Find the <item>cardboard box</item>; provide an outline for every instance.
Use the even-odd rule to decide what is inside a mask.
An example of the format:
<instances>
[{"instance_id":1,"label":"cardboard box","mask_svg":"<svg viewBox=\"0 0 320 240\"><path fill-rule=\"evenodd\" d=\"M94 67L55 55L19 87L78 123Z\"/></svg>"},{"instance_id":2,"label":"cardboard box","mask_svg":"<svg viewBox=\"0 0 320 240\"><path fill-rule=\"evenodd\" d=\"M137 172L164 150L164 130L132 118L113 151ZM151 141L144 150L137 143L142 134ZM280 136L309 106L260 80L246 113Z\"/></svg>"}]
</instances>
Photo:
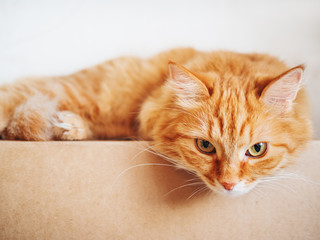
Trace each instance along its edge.
<instances>
[{"instance_id":1,"label":"cardboard box","mask_svg":"<svg viewBox=\"0 0 320 240\"><path fill-rule=\"evenodd\" d=\"M148 143L127 141L117 142L108 141L72 142L34 142L0 141L0 239L75 239L79 240L98 239L249 239L320 239L320 141L313 141L307 150L297 160L297 164L289 170L293 174L287 179L280 179L272 184L259 186L247 195L233 198L217 195L209 191L198 191L203 185L181 187L196 180L189 180L195 177L181 170L177 170L164 160L148 152Z\"/></svg>"}]
</instances>

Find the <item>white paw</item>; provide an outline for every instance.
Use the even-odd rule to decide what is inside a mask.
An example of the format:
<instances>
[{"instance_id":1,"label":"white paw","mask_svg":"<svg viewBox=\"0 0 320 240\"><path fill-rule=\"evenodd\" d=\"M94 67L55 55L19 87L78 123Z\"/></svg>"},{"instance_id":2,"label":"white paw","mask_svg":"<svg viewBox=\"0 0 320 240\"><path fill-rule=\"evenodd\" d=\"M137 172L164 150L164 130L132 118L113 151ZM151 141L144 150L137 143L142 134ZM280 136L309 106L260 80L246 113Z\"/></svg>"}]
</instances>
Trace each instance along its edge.
<instances>
[{"instance_id":1,"label":"white paw","mask_svg":"<svg viewBox=\"0 0 320 240\"><path fill-rule=\"evenodd\" d=\"M61 112L57 112L56 117L53 122L54 128L55 126L54 132L57 139L66 140L82 140L87 139L87 130L85 123L82 118L78 115L68 111L59 111Z\"/></svg>"}]
</instances>

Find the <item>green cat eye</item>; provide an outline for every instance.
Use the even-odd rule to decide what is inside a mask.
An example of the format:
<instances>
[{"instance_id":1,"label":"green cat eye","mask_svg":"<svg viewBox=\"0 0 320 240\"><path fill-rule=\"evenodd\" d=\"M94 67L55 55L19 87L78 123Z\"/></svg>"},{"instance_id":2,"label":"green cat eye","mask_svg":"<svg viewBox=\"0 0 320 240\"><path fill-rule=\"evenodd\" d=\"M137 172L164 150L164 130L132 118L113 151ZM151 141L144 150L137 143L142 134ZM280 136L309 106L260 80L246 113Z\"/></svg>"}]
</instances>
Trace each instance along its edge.
<instances>
[{"instance_id":1,"label":"green cat eye","mask_svg":"<svg viewBox=\"0 0 320 240\"><path fill-rule=\"evenodd\" d=\"M211 154L216 153L216 149L215 148L210 142L202 139L195 139L195 144L198 150L203 153L207 154Z\"/></svg>"},{"instance_id":2,"label":"green cat eye","mask_svg":"<svg viewBox=\"0 0 320 240\"><path fill-rule=\"evenodd\" d=\"M263 142L259 142L261 143L257 143L253 145L247 150L246 155L254 158L258 158L264 156L267 150L267 143Z\"/></svg>"}]
</instances>

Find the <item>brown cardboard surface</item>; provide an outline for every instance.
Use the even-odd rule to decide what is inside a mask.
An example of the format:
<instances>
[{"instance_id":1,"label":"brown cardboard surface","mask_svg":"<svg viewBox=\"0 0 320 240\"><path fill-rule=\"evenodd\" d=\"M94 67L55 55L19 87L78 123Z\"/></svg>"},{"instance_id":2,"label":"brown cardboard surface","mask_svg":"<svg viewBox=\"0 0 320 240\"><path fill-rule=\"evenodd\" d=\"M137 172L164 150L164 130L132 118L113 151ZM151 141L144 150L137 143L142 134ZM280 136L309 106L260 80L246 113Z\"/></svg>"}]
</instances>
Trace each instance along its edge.
<instances>
[{"instance_id":1,"label":"brown cardboard surface","mask_svg":"<svg viewBox=\"0 0 320 240\"><path fill-rule=\"evenodd\" d=\"M201 186L178 187L190 182L194 176L168 165L160 166L168 163L144 150L148 147L146 142L112 142L108 141L94 142L32 142L0 141L0 239L138 239L291 239L320 239L320 141L312 142L307 151L302 154L295 165L289 171L298 175L302 178L281 179L272 184L259 186L247 195L233 198L217 195L211 192L195 193Z\"/></svg>"}]
</instances>

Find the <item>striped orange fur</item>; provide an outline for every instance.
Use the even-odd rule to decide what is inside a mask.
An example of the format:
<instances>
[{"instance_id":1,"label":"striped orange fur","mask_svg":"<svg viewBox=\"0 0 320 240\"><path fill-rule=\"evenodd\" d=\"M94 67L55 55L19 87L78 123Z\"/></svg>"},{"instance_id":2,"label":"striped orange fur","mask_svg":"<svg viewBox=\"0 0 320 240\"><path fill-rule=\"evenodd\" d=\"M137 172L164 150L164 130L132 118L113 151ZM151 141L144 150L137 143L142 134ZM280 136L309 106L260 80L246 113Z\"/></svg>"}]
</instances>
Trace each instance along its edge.
<instances>
[{"instance_id":1,"label":"striped orange fur","mask_svg":"<svg viewBox=\"0 0 320 240\"><path fill-rule=\"evenodd\" d=\"M306 94L301 84L304 67L300 66L290 69L284 63L273 57L263 54L243 54L225 51L203 52L189 49L176 49L161 53L149 59L142 59L130 57L117 58L67 76L27 79L0 87L0 130L2 139L44 140L69 140L127 138L152 140L156 150L174 160L179 166L195 172L211 188L218 191L237 194L247 192L261 179L274 173L290 164L297 153L303 149L311 137L311 127ZM268 151L258 159L248 155L248 149L258 143L265 143ZM214 146L215 151L209 154L200 152L195 139L202 139L206 145L210 143Z\"/></svg>"}]
</instances>

